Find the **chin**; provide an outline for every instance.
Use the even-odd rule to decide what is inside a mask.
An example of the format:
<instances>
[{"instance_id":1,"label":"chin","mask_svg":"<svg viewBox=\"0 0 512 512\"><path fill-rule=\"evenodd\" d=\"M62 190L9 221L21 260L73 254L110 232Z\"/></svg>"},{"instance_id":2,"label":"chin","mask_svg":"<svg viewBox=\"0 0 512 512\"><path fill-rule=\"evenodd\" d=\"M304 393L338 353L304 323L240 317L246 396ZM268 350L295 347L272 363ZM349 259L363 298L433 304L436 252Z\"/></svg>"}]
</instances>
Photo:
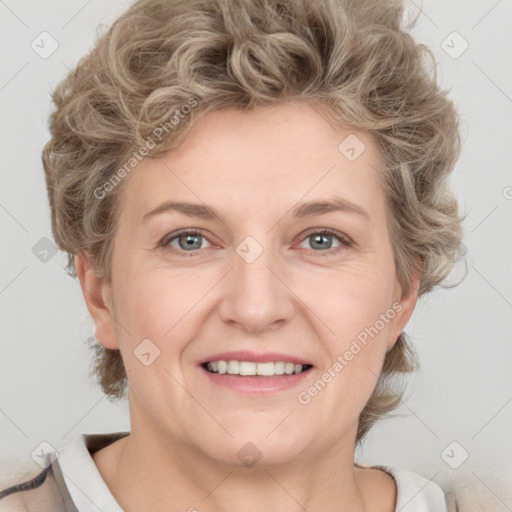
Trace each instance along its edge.
<instances>
[{"instance_id":1,"label":"chin","mask_svg":"<svg viewBox=\"0 0 512 512\"><path fill-rule=\"evenodd\" d=\"M272 415L272 422L270 419L257 421L255 419L225 426L232 435L232 439L227 434L215 442L209 442L205 443L206 439L202 436L201 441L204 451L210 457L224 464L252 467L273 466L283 465L297 461L298 455L312 446L313 440L311 435L312 429L305 426L291 425L287 418L280 426L279 424L287 414L283 414L276 420ZM292 412L289 419L293 416Z\"/></svg>"}]
</instances>

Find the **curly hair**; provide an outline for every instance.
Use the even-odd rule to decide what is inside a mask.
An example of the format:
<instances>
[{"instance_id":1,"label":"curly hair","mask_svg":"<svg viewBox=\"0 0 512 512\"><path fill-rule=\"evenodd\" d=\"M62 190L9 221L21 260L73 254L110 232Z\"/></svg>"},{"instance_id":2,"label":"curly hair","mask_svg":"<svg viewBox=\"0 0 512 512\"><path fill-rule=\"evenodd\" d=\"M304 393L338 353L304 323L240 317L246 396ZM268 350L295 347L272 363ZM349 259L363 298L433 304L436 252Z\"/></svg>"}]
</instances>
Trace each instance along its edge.
<instances>
[{"instance_id":1,"label":"curly hair","mask_svg":"<svg viewBox=\"0 0 512 512\"><path fill-rule=\"evenodd\" d=\"M373 136L386 163L381 175L389 211L389 225L397 276L403 290L410 290L412 273L419 275L419 296L444 283L459 253L462 237L462 219L447 179L460 154L459 120L453 104L437 83L434 55L426 46L414 40L404 22L404 7L401 1L380 0L137 0L106 31L97 35L94 47L53 91L54 109L49 120L51 137L42 154L51 211L53 235L60 249L68 253L68 273L75 278L74 255L88 254L100 279L109 284L111 278L110 255L117 224L119 198L130 169L121 166L144 155L157 157L178 146L195 122L209 111L233 107L246 110L296 100L324 106L330 120L337 125L365 130ZM403 393L398 378L418 367L417 358L404 331L385 358L378 384L360 416L356 442L362 439L376 421L397 407ZM127 379L120 352L93 342L94 362L92 371L108 398L119 399L126 395Z\"/></svg>"}]
</instances>

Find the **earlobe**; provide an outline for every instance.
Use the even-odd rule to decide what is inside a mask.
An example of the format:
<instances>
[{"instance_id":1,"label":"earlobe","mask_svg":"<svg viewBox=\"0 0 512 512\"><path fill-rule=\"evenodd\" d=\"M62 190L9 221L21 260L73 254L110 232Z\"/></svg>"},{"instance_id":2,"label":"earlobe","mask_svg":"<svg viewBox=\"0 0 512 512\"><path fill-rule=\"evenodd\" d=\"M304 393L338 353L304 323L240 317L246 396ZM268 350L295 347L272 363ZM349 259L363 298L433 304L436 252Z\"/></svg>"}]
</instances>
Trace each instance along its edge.
<instances>
[{"instance_id":1,"label":"earlobe","mask_svg":"<svg viewBox=\"0 0 512 512\"><path fill-rule=\"evenodd\" d=\"M410 285L408 289L402 294L401 302L405 309L413 307L412 308L413 311L418 299L418 296L420 284L418 273L411 276Z\"/></svg>"},{"instance_id":2,"label":"earlobe","mask_svg":"<svg viewBox=\"0 0 512 512\"><path fill-rule=\"evenodd\" d=\"M416 274L411 277L409 289L404 292L399 299L400 309L399 313L395 318L394 324L393 324L389 339L388 352L393 347L412 315L416 306L418 298L419 284L420 284L418 275Z\"/></svg>"},{"instance_id":3,"label":"earlobe","mask_svg":"<svg viewBox=\"0 0 512 512\"><path fill-rule=\"evenodd\" d=\"M112 350L119 349L115 328L115 321L113 315L110 286L101 281L94 269L91 261L87 254L75 255L75 267L87 308L95 324L95 338L104 346Z\"/></svg>"}]
</instances>

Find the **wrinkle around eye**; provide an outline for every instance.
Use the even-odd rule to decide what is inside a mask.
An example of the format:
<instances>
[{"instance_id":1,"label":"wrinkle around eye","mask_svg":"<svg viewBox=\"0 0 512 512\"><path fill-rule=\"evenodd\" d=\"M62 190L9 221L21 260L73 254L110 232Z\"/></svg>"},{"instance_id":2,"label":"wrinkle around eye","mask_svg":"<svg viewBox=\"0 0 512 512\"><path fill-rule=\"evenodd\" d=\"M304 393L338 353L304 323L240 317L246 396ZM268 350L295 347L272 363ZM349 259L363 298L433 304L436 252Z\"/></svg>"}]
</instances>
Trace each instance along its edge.
<instances>
[{"instance_id":1,"label":"wrinkle around eye","mask_svg":"<svg viewBox=\"0 0 512 512\"><path fill-rule=\"evenodd\" d=\"M218 245L211 241L209 237L199 229L184 229L177 232L173 232L163 237L158 246L172 254L190 256L199 255L203 253L205 249L211 248L210 247L194 248L190 250L183 249L180 247L175 247L170 244L175 241L179 244L179 238L187 235L191 235L199 238L212 246L218 247Z\"/></svg>"},{"instance_id":2,"label":"wrinkle around eye","mask_svg":"<svg viewBox=\"0 0 512 512\"><path fill-rule=\"evenodd\" d=\"M298 248L305 251L304 257L334 257L348 250L357 245L350 237L341 232L328 228L316 227L309 230L298 235L300 241L294 243L294 247L301 246ZM205 233L200 228L185 228L176 232L172 232L163 237L159 243L159 246L170 255L180 257L201 257L206 256L205 251L208 249L216 249L223 248L211 240L209 235ZM312 248L302 247L302 244L307 243L314 235L321 235L330 237L339 243L333 247L321 248ZM198 237L207 244L207 247L193 248L189 250L173 245L174 243L179 244L179 238L186 235Z\"/></svg>"}]
</instances>

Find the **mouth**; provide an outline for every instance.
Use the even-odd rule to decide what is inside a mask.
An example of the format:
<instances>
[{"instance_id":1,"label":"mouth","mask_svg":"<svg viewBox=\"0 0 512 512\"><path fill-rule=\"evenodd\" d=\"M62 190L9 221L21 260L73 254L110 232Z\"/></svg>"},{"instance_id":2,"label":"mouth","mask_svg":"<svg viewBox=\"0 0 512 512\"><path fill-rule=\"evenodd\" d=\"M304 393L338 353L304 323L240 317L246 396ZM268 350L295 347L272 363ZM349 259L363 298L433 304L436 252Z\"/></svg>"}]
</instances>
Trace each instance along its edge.
<instances>
[{"instance_id":1,"label":"mouth","mask_svg":"<svg viewBox=\"0 0 512 512\"><path fill-rule=\"evenodd\" d=\"M198 367L213 385L239 393L253 395L265 395L284 391L300 385L314 369L314 365L305 360L289 354L269 353L259 353L248 351L232 351L212 356L198 363Z\"/></svg>"},{"instance_id":2,"label":"mouth","mask_svg":"<svg viewBox=\"0 0 512 512\"><path fill-rule=\"evenodd\" d=\"M258 362L238 360L219 360L215 361L210 361L200 364L206 371L213 374L249 377L276 377L288 375L301 374L308 371L313 366L310 364L300 364L289 361L263 362Z\"/></svg>"}]
</instances>

